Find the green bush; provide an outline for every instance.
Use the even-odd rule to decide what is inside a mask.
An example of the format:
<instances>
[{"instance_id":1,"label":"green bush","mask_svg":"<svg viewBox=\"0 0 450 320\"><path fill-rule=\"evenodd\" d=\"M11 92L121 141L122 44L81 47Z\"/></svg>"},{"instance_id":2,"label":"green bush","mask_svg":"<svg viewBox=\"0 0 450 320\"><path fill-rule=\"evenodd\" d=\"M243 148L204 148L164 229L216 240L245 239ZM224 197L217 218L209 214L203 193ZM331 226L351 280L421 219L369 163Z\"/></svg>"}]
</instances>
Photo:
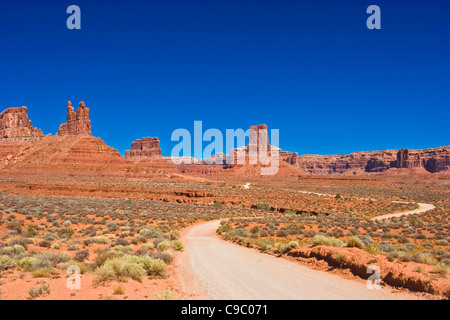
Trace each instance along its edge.
<instances>
[{"instance_id":1,"label":"green bush","mask_svg":"<svg viewBox=\"0 0 450 320\"><path fill-rule=\"evenodd\" d=\"M245 229L243 228L236 228L238 229L230 230L231 231L227 232L227 236L231 236L246 237L250 237L251 234Z\"/></svg>"},{"instance_id":2,"label":"green bush","mask_svg":"<svg viewBox=\"0 0 450 320\"><path fill-rule=\"evenodd\" d=\"M257 209L267 211L271 208L270 207L269 203L265 202L261 202L257 204L256 207Z\"/></svg>"},{"instance_id":3,"label":"green bush","mask_svg":"<svg viewBox=\"0 0 450 320\"><path fill-rule=\"evenodd\" d=\"M164 240L160 242L157 245L157 249L160 251L164 251L172 247L172 245L171 241L168 240Z\"/></svg>"},{"instance_id":4,"label":"green bush","mask_svg":"<svg viewBox=\"0 0 450 320\"><path fill-rule=\"evenodd\" d=\"M359 238L355 236L351 236L353 237L348 238L346 244L347 247L356 247L360 249L364 249L365 247L365 246L362 240Z\"/></svg>"},{"instance_id":5,"label":"green bush","mask_svg":"<svg viewBox=\"0 0 450 320\"><path fill-rule=\"evenodd\" d=\"M338 239L331 237L326 236L322 234L316 234L311 240L314 245L322 245L338 247L342 247L344 244L344 242Z\"/></svg>"},{"instance_id":6,"label":"green bush","mask_svg":"<svg viewBox=\"0 0 450 320\"><path fill-rule=\"evenodd\" d=\"M296 241L290 241L287 246L291 249L294 249L299 247L299 243Z\"/></svg>"},{"instance_id":7,"label":"green bush","mask_svg":"<svg viewBox=\"0 0 450 320\"><path fill-rule=\"evenodd\" d=\"M129 257L132 256L124 256L120 258L116 258L108 260L100 267L96 270L97 276L97 281L103 282L108 280L125 281L128 277L140 282L142 276L146 275L146 272L142 264L138 263Z\"/></svg>"},{"instance_id":8,"label":"green bush","mask_svg":"<svg viewBox=\"0 0 450 320\"><path fill-rule=\"evenodd\" d=\"M0 255L0 272L8 269L12 269L12 268L16 267L16 263L14 259L13 259L7 255Z\"/></svg>"},{"instance_id":9,"label":"green bush","mask_svg":"<svg viewBox=\"0 0 450 320\"><path fill-rule=\"evenodd\" d=\"M33 270L31 274L32 274L33 278L47 278L51 276L53 272L53 269L49 268L40 268Z\"/></svg>"},{"instance_id":10,"label":"green bush","mask_svg":"<svg viewBox=\"0 0 450 320\"><path fill-rule=\"evenodd\" d=\"M387 241L383 241L377 244L377 249L378 249L384 252L391 252L395 250L395 247L391 242Z\"/></svg>"},{"instance_id":11,"label":"green bush","mask_svg":"<svg viewBox=\"0 0 450 320\"><path fill-rule=\"evenodd\" d=\"M449 266L448 266L444 263L440 262L436 264L435 269L434 271L440 275L446 277L449 271Z\"/></svg>"},{"instance_id":12,"label":"green bush","mask_svg":"<svg viewBox=\"0 0 450 320\"><path fill-rule=\"evenodd\" d=\"M27 256L29 257L25 257L19 260L17 264L23 271L30 271L32 270L32 266L36 263L37 259L35 256Z\"/></svg>"},{"instance_id":13,"label":"green bush","mask_svg":"<svg viewBox=\"0 0 450 320\"><path fill-rule=\"evenodd\" d=\"M184 247L180 240L175 240L173 241L172 242L172 247L176 250L181 252L184 251Z\"/></svg>"}]
</instances>

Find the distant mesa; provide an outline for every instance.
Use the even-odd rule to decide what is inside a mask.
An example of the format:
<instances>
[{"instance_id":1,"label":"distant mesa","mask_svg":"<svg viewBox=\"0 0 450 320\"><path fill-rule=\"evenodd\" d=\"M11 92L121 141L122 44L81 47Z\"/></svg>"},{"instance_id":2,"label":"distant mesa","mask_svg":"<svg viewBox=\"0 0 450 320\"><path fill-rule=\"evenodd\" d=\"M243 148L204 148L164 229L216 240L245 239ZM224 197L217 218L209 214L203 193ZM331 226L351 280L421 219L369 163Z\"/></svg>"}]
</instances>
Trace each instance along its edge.
<instances>
[{"instance_id":1,"label":"distant mesa","mask_svg":"<svg viewBox=\"0 0 450 320\"><path fill-rule=\"evenodd\" d=\"M57 135L91 135L91 125L89 117L89 108L86 107L84 101L81 101L77 110L75 112L71 102L72 101L68 101L67 122L60 125L58 130Z\"/></svg>"},{"instance_id":2,"label":"distant mesa","mask_svg":"<svg viewBox=\"0 0 450 320\"><path fill-rule=\"evenodd\" d=\"M29 119L27 113L27 107L23 106L24 107L11 108L7 109L0 113L0 138L25 138L30 137L43 136L42 130L33 127L32 123Z\"/></svg>"},{"instance_id":3,"label":"distant mesa","mask_svg":"<svg viewBox=\"0 0 450 320\"><path fill-rule=\"evenodd\" d=\"M161 156L160 142L157 137L146 137L139 140L134 141L131 145L131 150L125 150L125 158L128 159L156 158L160 158Z\"/></svg>"},{"instance_id":4,"label":"distant mesa","mask_svg":"<svg viewBox=\"0 0 450 320\"><path fill-rule=\"evenodd\" d=\"M205 175L223 175L233 177L255 177L260 176L261 163L252 164L248 155L253 150L270 155L274 147L269 144L269 135L265 124L250 127L249 144L232 150L226 155L218 152L209 159L191 159L191 164L174 165L170 157L162 157L160 142L157 137L147 137L134 141L131 145L131 150L125 151L125 160L116 149L108 146L99 138L94 138L91 134L90 111L82 100L76 112L69 100L67 110L67 122L61 124L56 135L43 135L42 131L34 127L27 114L27 107L9 108L0 113L0 170L15 170L20 173L28 170L31 174L37 170L52 172L59 170L74 170L99 173L110 172L114 174L149 172L148 168L158 169L167 172L177 171L183 173ZM343 155L301 155L277 148L279 164L277 176L292 177L307 175L340 176L374 174L411 174L450 173L450 146L443 147L417 150L406 149L359 152ZM243 163L237 163L238 155L246 154ZM260 139L264 139L260 146Z\"/></svg>"}]
</instances>

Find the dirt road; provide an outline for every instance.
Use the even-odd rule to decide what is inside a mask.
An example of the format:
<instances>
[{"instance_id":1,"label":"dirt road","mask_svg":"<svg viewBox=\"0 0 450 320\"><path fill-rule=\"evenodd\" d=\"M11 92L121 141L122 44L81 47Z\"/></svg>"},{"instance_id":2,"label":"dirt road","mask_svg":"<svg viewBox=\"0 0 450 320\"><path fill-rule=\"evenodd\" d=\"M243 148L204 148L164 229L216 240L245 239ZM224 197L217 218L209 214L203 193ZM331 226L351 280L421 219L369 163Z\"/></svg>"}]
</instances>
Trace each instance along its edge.
<instances>
[{"instance_id":1,"label":"dirt road","mask_svg":"<svg viewBox=\"0 0 450 320\"><path fill-rule=\"evenodd\" d=\"M418 203L419 207L418 209L408 211L404 212L389 214L378 216L371 219L374 220L380 220L387 219L395 217L400 217L404 215L420 214L430 210L432 210L436 207L434 205L425 203Z\"/></svg>"},{"instance_id":2,"label":"dirt road","mask_svg":"<svg viewBox=\"0 0 450 320\"><path fill-rule=\"evenodd\" d=\"M191 294L190 299L281 299L285 300L290 299L418 299L415 295L407 293L393 293L387 288L376 290L369 290L364 281L349 280L321 271L313 270L291 261L258 252L220 239L215 232L219 225L218 220L197 225L191 228L184 234L183 239L186 250L181 255L179 261L180 278L185 291Z\"/></svg>"}]
</instances>

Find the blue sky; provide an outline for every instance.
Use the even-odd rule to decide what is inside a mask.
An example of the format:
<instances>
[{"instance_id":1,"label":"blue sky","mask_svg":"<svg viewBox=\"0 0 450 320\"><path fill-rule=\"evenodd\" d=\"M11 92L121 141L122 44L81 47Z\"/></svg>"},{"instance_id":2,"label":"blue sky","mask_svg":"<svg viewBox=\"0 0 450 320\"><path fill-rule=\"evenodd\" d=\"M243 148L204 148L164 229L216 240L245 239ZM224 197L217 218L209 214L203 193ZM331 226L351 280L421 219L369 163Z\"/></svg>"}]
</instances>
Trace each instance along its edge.
<instances>
[{"instance_id":1,"label":"blue sky","mask_svg":"<svg viewBox=\"0 0 450 320\"><path fill-rule=\"evenodd\" d=\"M265 123L271 128L280 129L280 148L302 154L329 154L384 149L437 147L450 144L449 121L450 63L450 1L346 1L205 0L117 1L17 1L1 2L0 19L0 110L26 105L32 124L53 135L65 119L68 99L76 106L83 99L91 111L92 133L123 153L134 140L147 136L159 136L163 154L168 156L176 143L170 141L172 131L178 128L193 130L194 120L203 120L203 128L234 129ZM66 7L76 3L81 9L81 30L68 30L66 26ZM371 3L381 7L381 30L369 30L366 26L366 9Z\"/></svg>"}]
</instances>

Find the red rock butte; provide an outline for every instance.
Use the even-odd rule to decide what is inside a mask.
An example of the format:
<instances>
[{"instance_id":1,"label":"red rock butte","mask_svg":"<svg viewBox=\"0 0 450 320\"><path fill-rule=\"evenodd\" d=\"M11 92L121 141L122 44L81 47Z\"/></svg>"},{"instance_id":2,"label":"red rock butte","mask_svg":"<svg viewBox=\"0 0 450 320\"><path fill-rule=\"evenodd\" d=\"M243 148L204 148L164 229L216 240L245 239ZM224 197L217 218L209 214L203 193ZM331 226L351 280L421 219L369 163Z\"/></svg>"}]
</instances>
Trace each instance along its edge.
<instances>
[{"instance_id":1,"label":"red rock butte","mask_svg":"<svg viewBox=\"0 0 450 320\"><path fill-rule=\"evenodd\" d=\"M128 159L143 158L147 157L151 158L155 158L161 157L160 142L157 137L146 137L139 140L134 141L131 145L131 150L125 150L125 158Z\"/></svg>"},{"instance_id":2,"label":"red rock butte","mask_svg":"<svg viewBox=\"0 0 450 320\"><path fill-rule=\"evenodd\" d=\"M41 130L33 127L32 123L29 119L27 113L27 107L23 106L24 107L12 108L7 109L0 113L0 138L24 138L36 136L42 136L43 134Z\"/></svg>"},{"instance_id":3,"label":"red rock butte","mask_svg":"<svg viewBox=\"0 0 450 320\"><path fill-rule=\"evenodd\" d=\"M189 164L174 165L169 157L161 157L160 142L157 137L147 137L134 141L131 145L131 150L127 150L124 159L116 149L106 145L103 140L91 135L90 111L82 100L76 112L69 100L67 110L66 122L61 124L56 135L43 135L42 131L34 127L28 117L26 107L10 108L0 113L0 172L18 175L23 174L45 173L49 174L81 172L88 175L103 175L149 177L149 172L180 173L196 175L215 175L221 178L232 177L242 179L260 177L261 164L249 164L248 157L250 149L271 153L267 128L265 124L250 127L249 145L234 149L227 155L219 153L206 160L197 160ZM344 155L300 155L279 149L279 169L275 177L296 177L310 175L327 176L381 174L417 174L450 173L450 146L417 150L406 149L360 152ZM236 164L237 154L242 150L247 155L243 164ZM226 157L234 157L234 164L227 164ZM263 144L261 151L260 139L268 142Z\"/></svg>"}]
</instances>

